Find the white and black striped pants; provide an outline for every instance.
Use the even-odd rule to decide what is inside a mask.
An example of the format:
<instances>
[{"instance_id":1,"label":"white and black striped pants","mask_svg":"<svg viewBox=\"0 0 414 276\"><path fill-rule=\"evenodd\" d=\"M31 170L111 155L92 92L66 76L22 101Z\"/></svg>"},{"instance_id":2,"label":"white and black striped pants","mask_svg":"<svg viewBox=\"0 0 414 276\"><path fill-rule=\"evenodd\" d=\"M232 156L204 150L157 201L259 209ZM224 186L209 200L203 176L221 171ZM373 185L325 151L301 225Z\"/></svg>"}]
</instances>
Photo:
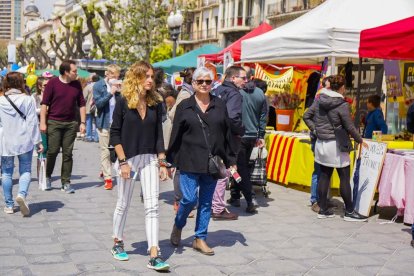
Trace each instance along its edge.
<instances>
[{"instance_id":1,"label":"white and black striped pants","mask_svg":"<svg viewBox=\"0 0 414 276\"><path fill-rule=\"evenodd\" d=\"M159 207L158 203L159 193L159 173L158 160L156 154L141 154L127 160L127 161L131 167L131 178L125 179L118 175L117 183L118 189L118 197L113 219L113 227L114 239L123 240L123 235L128 209L129 208L136 180L132 177L139 178L141 184L144 202L146 233L148 245L148 250L155 245L159 249L158 245L159 229L159 215L158 211Z\"/></svg>"}]
</instances>

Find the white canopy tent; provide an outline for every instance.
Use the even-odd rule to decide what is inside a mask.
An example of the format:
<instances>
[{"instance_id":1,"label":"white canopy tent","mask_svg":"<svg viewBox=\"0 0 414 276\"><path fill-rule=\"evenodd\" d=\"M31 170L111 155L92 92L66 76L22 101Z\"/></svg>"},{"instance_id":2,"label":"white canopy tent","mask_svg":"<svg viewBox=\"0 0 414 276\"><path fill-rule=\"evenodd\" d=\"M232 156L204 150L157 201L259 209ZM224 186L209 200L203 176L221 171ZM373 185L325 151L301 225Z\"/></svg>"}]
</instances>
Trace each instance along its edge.
<instances>
[{"instance_id":1,"label":"white canopy tent","mask_svg":"<svg viewBox=\"0 0 414 276\"><path fill-rule=\"evenodd\" d=\"M241 62L279 63L292 64L313 64L322 62L325 57L335 57L338 63L338 59L357 58L361 31L370 28L382 25L412 16L414 12L414 0L328 0L324 3L298 18L278 28L253 38L242 41Z\"/></svg>"}]
</instances>

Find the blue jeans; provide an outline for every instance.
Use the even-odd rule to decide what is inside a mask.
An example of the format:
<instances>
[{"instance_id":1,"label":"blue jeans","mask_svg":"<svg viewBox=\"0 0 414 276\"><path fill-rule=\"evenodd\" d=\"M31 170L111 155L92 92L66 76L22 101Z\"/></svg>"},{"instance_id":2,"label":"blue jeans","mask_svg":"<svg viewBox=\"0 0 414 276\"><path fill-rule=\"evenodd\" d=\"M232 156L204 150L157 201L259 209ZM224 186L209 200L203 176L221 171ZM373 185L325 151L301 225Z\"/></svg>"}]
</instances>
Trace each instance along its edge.
<instances>
[{"instance_id":1,"label":"blue jeans","mask_svg":"<svg viewBox=\"0 0 414 276\"><path fill-rule=\"evenodd\" d=\"M314 161L314 170L312 174L311 191L311 196L310 200L311 204L315 204L313 203L318 202L319 197L318 196L318 184L320 172L320 164ZM315 143L312 143L311 146L312 151L314 154L315 147Z\"/></svg>"},{"instance_id":2,"label":"blue jeans","mask_svg":"<svg viewBox=\"0 0 414 276\"><path fill-rule=\"evenodd\" d=\"M94 116L91 114L86 114L86 139L97 142L99 141L98 134L96 130L96 127L94 130L93 125L93 124L95 116Z\"/></svg>"},{"instance_id":3,"label":"blue jeans","mask_svg":"<svg viewBox=\"0 0 414 276\"><path fill-rule=\"evenodd\" d=\"M13 188L12 179L14 168L14 156L1 156L1 166L3 190L5 201L7 207L13 207L14 205L12 190ZM31 178L31 170L32 158L33 150L28 152L17 156L19 161L19 172L20 176L19 181L19 189L18 194L25 198L27 195Z\"/></svg>"},{"instance_id":4,"label":"blue jeans","mask_svg":"<svg viewBox=\"0 0 414 276\"><path fill-rule=\"evenodd\" d=\"M414 223L413 223L411 228L412 232L412 238L414 241Z\"/></svg>"},{"instance_id":5,"label":"blue jeans","mask_svg":"<svg viewBox=\"0 0 414 276\"><path fill-rule=\"evenodd\" d=\"M210 221L212 200L217 181L207 174L199 173L191 173L180 171L180 188L183 196L180 201L179 208L175 220L175 224L178 229L182 229L186 224L188 215L198 203L195 231L195 238L197 238L205 240L207 236L208 226Z\"/></svg>"},{"instance_id":6,"label":"blue jeans","mask_svg":"<svg viewBox=\"0 0 414 276\"><path fill-rule=\"evenodd\" d=\"M319 197L318 196L318 184L320 172L320 167L319 163L315 162L314 163L314 170L312 174L311 193L311 199L310 197L311 204L315 204L313 203L318 202Z\"/></svg>"}]
</instances>

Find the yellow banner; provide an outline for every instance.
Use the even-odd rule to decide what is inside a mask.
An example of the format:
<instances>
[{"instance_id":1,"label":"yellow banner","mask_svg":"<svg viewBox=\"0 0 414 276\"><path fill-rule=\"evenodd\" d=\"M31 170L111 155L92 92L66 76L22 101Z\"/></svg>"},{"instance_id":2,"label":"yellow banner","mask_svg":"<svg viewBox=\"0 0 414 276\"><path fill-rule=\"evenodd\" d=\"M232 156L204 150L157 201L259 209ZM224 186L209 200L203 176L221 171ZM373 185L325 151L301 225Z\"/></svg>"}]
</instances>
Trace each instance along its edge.
<instances>
[{"instance_id":1,"label":"yellow banner","mask_svg":"<svg viewBox=\"0 0 414 276\"><path fill-rule=\"evenodd\" d=\"M272 94L286 92L291 90L290 87L292 82L293 74L293 68L288 69L287 71L280 75L274 75L267 72L263 67L256 63L255 72L255 78L260 79L266 82L268 86L267 89L267 94Z\"/></svg>"}]
</instances>

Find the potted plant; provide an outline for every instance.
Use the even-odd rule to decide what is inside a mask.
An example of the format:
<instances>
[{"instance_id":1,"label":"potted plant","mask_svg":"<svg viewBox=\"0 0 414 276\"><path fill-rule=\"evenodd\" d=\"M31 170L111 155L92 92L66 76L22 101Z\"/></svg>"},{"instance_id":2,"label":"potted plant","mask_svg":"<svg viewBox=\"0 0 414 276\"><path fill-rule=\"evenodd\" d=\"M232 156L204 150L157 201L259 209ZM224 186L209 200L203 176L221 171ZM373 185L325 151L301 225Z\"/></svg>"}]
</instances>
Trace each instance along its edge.
<instances>
[{"instance_id":1,"label":"potted plant","mask_svg":"<svg viewBox=\"0 0 414 276\"><path fill-rule=\"evenodd\" d=\"M293 125L293 119L295 110L299 109L301 104L303 101L297 93L292 93L285 89L285 92L269 95L270 104L275 108L276 116L276 130L288 131L292 131Z\"/></svg>"}]
</instances>

